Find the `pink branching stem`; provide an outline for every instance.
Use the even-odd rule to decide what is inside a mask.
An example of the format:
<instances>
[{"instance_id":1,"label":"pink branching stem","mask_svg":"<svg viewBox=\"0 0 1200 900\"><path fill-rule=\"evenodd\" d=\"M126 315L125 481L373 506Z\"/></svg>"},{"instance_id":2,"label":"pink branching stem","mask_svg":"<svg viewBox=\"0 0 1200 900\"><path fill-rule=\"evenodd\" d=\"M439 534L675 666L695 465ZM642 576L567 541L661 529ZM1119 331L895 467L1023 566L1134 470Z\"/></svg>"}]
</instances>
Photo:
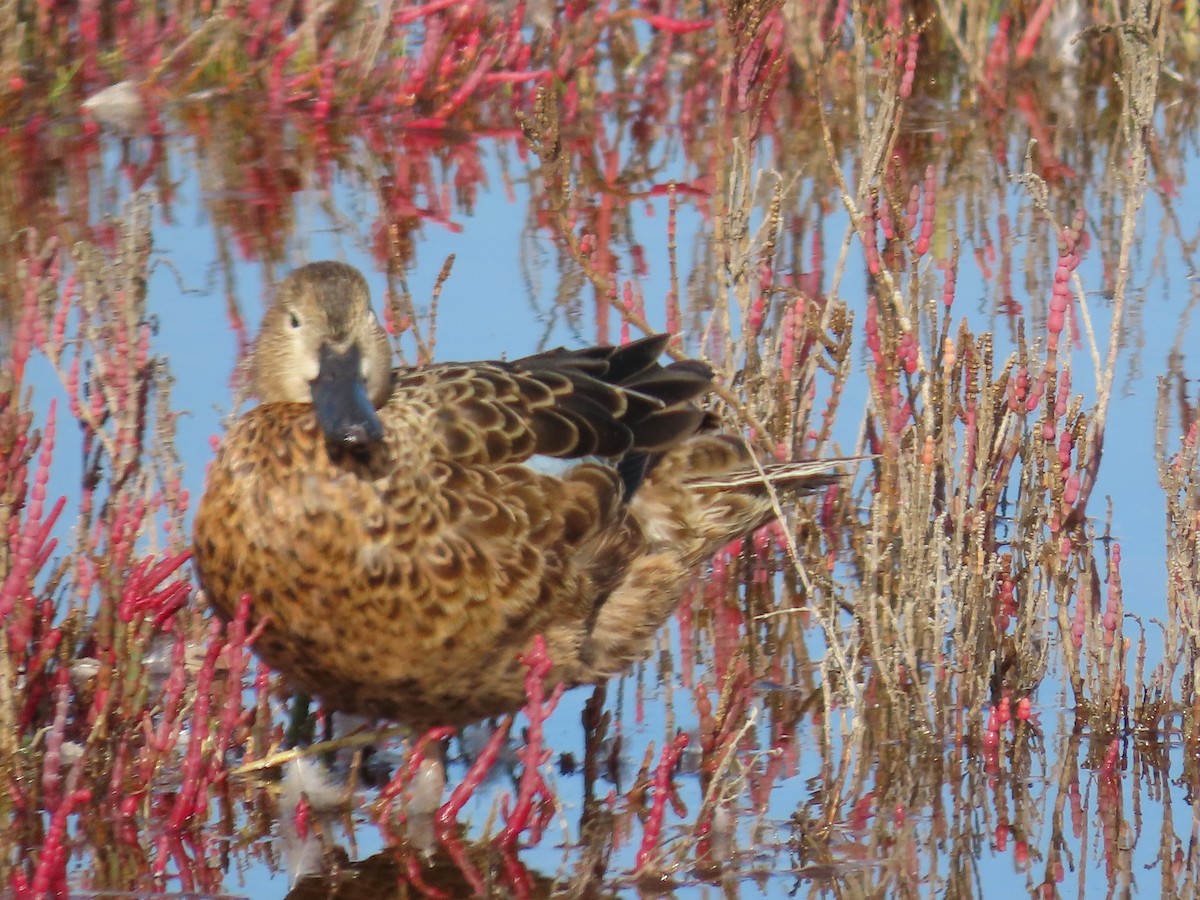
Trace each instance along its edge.
<instances>
[{"instance_id":1,"label":"pink branching stem","mask_svg":"<svg viewBox=\"0 0 1200 900\"><path fill-rule=\"evenodd\" d=\"M665 30L662 39L653 42L657 48L652 66L648 70L642 82L644 103L641 109L641 116L649 117L655 115L662 115L661 107L656 102L657 98L671 96L667 81L669 75L671 59L678 45L675 34Z\"/></svg>"},{"instance_id":2,"label":"pink branching stem","mask_svg":"<svg viewBox=\"0 0 1200 900\"><path fill-rule=\"evenodd\" d=\"M1012 23L1011 14L1002 14L996 24L995 34L986 57L982 82L989 95L995 99L1002 99L1004 95L1003 86L1007 80L1007 72L1009 57L1009 35Z\"/></svg>"},{"instance_id":3,"label":"pink branching stem","mask_svg":"<svg viewBox=\"0 0 1200 900\"><path fill-rule=\"evenodd\" d=\"M223 780L225 772L224 757L233 744L235 731L249 722L253 709L242 709L242 683L252 655L250 649L260 636L268 623L266 616L258 622L252 630L248 628L251 605L250 595L243 593L234 618L226 628L226 638L221 654L226 670L226 695L217 724L216 734L211 743L211 752L207 769L207 780L210 784Z\"/></svg>"},{"instance_id":4,"label":"pink branching stem","mask_svg":"<svg viewBox=\"0 0 1200 900\"><path fill-rule=\"evenodd\" d=\"M66 723L70 697L68 676L65 669L59 669L57 677L55 715L47 741L47 748L43 760L42 787L44 803L48 806L60 802L59 792L61 783L62 747L65 737Z\"/></svg>"},{"instance_id":5,"label":"pink branching stem","mask_svg":"<svg viewBox=\"0 0 1200 900\"><path fill-rule=\"evenodd\" d=\"M1087 617L1088 601L1076 588L1076 604L1072 619L1071 636L1072 643L1076 650L1081 649L1087 627L1088 615Z\"/></svg>"},{"instance_id":6,"label":"pink branching stem","mask_svg":"<svg viewBox=\"0 0 1200 900\"><path fill-rule=\"evenodd\" d=\"M410 853L405 856L406 877L409 884L417 890L421 896L427 897L433 900L449 900L451 895L426 883L422 875L420 862L415 854Z\"/></svg>"},{"instance_id":7,"label":"pink branching stem","mask_svg":"<svg viewBox=\"0 0 1200 900\"><path fill-rule=\"evenodd\" d=\"M758 335L768 314L774 289L776 278L773 262L773 255L765 249L760 255L758 270L758 279L757 290L752 301L748 324L748 328L754 336Z\"/></svg>"},{"instance_id":8,"label":"pink branching stem","mask_svg":"<svg viewBox=\"0 0 1200 900\"><path fill-rule=\"evenodd\" d=\"M659 14L651 14L636 10L636 13L655 29L676 35L686 34L713 28L715 21L706 19L700 20L682 20Z\"/></svg>"},{"instance_id":9,"label":"pink branching stem","mask_svg":"<svg viewBox=\"0 0 1200 900\"><path fill-rule=\"evenodd\" d=\"M543 69L541 70L506 72L490 72L481 78L481 83L490 85L495 84L519 84L549 80L552 74L550 70Z\"/></svg>"},{"instance_id":10,"label":"pink branching stem","mask_svg":"<svg viewBox=\"0 0 1200 900\"><path fill-rule=\"evenodd\" d=\"M1022 722L1029 722L1033 719L1032 708L1032 703L1030 697L1026 696L1020 698L1017 703L1016 718Z\"/></svg>"},{"instance_id":11,"label":"pink branching stem","mask_svg":"<svg viewBox=\"0 0 1200 900\"><path fill-rule=\"evenodd\" d=\"M264 730L269 730L270 715L269 708L269 702L271 675L271 670L265 663L259 662L254 684L254 693L255 701L253 707L248 712ZM260 741L249 741L247 745L247 761L256 757L255 749L260 747ZM269 737L264 737L263 743L269 743Z\"/></svg>"},{"instance_id":12,"label":"pink branching stem","mask_svg":"<svg viewBox=\"0 0 1200 900\"><path fill-rule=\"evenodd\" d=\"M142 753L139 777L143 784L148 783L161 755L176 744L182 724L179 713L188 678L185 662L186 641L180 636L172 647L171 669L163 687L163 708L157 729L148 735L146 746L147 751ZM142 726L148 733L152 730L151 709L147 708Z\"/></svg>"},{"instance_id":13,"label":"pink branching stem","mask_svg":"<svg viewBox=\"0 0 1200 900\"><path fill-rule=\"evenodd\" d=\"M886 240L891 242L897 238L891 205L888 199L886 192L880 191L879 200L878 218L880 227Z\"/></svg>"},{"instance_id":14,"label":"pink branching stem","mask_svg":"<svg viewBox=\"0 0 1200 900\"><path fill-rule=\"evenodd\" d=\"M23 379L24 369L33 348L35 340L36 324L38 317L37 291L39 279L32 275L27 280L20 314L13 334L11 370L14 384L20 384Z\"/></svg>"},{"instance_id":15,"label":"pink branching stem","mask_svg":"<svg viewBox=\"0 0 1200 900\"><path fill-rule=\"evenodd\" d=\"M896 350L897 360L907 374L912 375L916 372L919 364L919 355L920 349L916 335L910 330L901 333Z\"/></svg>"},{"instance_id":16,"label":"pink branching stem","mask_svg":"<svg viewBox=\"0 0 1200 900\"><path fill-rule=\"evenodd\" d=\"M529 872L524 865L520 862L514 849L507 847L503 847L500 854L507 886L515 900L526 900L533 896L533 887Z\"/></svg>"},{"instance_id":17,"label":"pink branching stem","mask_svg":"<svg viewBox=\"0 0 1200 900\"><path fill-rule=\"evenodd\" d=\"M989 708L989 714L984 741L984 747L990 750L995 750L999 745L1001 728L1000 713L998 705L994 705Z\"/></svg>"},{"instance_id":18,"label":"pink branching stem","mask_svg":"<svg viewBox=\"0 0 1200 900\"><path fill-rule=\"evenodd\" d=\"M888 433L893 446L899 446L901 440L911 424L913 416L912 406L906 395L902 394L898 385L892 384L887 391L891 401L891 409L888 421Z\"/></svg>"},{"instance_id":19,"label":"pink branching stem","mask_svg":"<svg viewBox=\"0 0 1200 900\"><path fill-rule=\"evenodd\" d=\"M903 60L904 70L899 88L899 96L903 99L910 98L915 79L920 39L920 32L912 32L900 49Z\"/></svg>"},{"instance_id":20,"label":"pink branching stem","mask_svg":"<svg viewBox=\"0 0 1200 900\"><path fill-rule=\"evenodd\" d=\"M943 342L942 368L945 377L949 379L952 371L957 361L957 346L953 337L948 334Z\"/></svg>"},{"instance_id":21,"label":"pink branching stem","mask_svg":"<svg viewBox=\"0 0 1200 900\"><path fill-rule=\"evenodd\" d=\"M442 42L445 26L440 18L432 17L424 25L426 33L421 53L411 65L408 81L397 91L397 99L401 99L405 96L415 97L422 93L431 76L436 76L435 69L442 46Z\"/></svg>"},{"instance_id":22,"label":"pink branching stem","mask_svg":"<svg viewBox=\"0 0 1200 900\"><path fill-rule=\"evenodd\" d=\"M138 617L167 608L173 611L178 608L176 601L181 593L186 594L190 588L187 582L180 581L159 590L159 585L191 558L191 551L185 551L167 557L152 566L148 558L136 564L126 583L119 606L119 617L122 622L128 624Z\"/></svg>"},{"instance_id":23,"label":"pink branching stem","mask_svg":"<svg viewBox=\"0 0 1200 900\"><path fill-rule=\"evenodd\" d=\"M486 882L481 874L472 862L466 848L456 832L449 830L440 835L441 843L453 863L473 890L473 896L482 897L487 895Z\"/></svg>"},{"instance_id":24,"label":"pink branching stem","mask_svg":"<svg viewBox=\"0 0 1200 900\"><path fill-rule=\"evenodd\" d=\"M66 326L72 304L72 299L76 290L76 283L75 276L69 276L64 284L54 315L50 337L47 342L46 352L48 356L56 361L60 358L65 342Z\"/></svg>"},{"instance_id":25,"label":"pink branching stem","mask_svg":"<svg viewBox=\"0 0 1200 900\"><path fill-rule=\"evenodd\" d=\"M1019 412L1028 397L1029 379L1029 373L1026 367L1022 366L1017 369L1015 377L1009 380L1007 403L1009 411L1014 413Z\"/></svg>"},{"instance_id":26,"label":"pink branching stem","mask_svg":"<svg viewBox=\"0 0 1200 900\"><path fill-rule=\"evenodd\" d=\"M1036 410L1045 394L1046 385L1048 376L1047 371L1043 370L1032 384L1026 399L1025 408L1026 412L1032 412Z\"/></svg>"},{"instance_id":27,"label":"pink branching stem","mask_svg":"<svg viewBox=\"0 0 1200 900\"><path fill-rule=\"evenodd\" d=\"M921 230L916 242L915 253L919 257L927 253L930 247L935 224L936 192L936 183L934 166L930 165L926 167L921 222Z\"/></svg>"},{"instance_id":28,"label":"pink branching stem","mask_svg":"<svg viewBox=\"0 0 1200 900\"><path fill-rule=\"evenodd\" d=\"M129 754L129 745L125 742L119 742L115 748L111 768L108 778L109 785L107 801L105 807L111 815L111 821L115 824L120 824L120 820L125 814L125 806L123 802L126 797L133 797L136 810L137 795L126 791L125 778L125 771Z\"/></svg>"},{"instance_id":29,"label":"pink branching stem","mask_svg":"<svg viewBox=\"0 0 1200 900\"><path fill-rule=\"evenodd\" d=\"M1059 374L1058 385L1058 392L1056 396L1054 408L1060 418L1065 418L1070 398L1072 381L1070 369L1065 369ZM1065 472L1071 465L1069 452L1074 450L1076 441L1072 436L1065 459L1060 448L1060 462Z\"/></svg>"},{"instance_id":30,"label":"pink branching stem","mask_svg":"<svg viewBox=\"0 0 1200 900\"><path fill-rule=\"evenodd\" d=\"M155 841L155 859L152 872L155 878L160 880L164 878L168 865L172 860L176 860L176 869L182 890L186 891L190 890L190 877L187 857L181 839L177 833L164 830Z\"/></svg>"},{"instance_id":31,"label":"pink branching stem","mask_svg":"<svg viewBox=\"0 0 1200 900\"><path fill-rule=\"evenodd\" d=\"M333 52L330 48L326 53L318 70L318 94L317 99L313 106L312 113L315 119L319 122L327 121L334 106L335 68L335 61Z\"/></svg>"},{"instance_id":32,"label":"pink branching stem","mask_svg":"<svg viewBox=\"0 0 1200 900\"><path fill-rule=\"evenodd\" d=\"M947 313L951 309L956 291L958 260L958 246L956 241L951 261L945 267L942 296L943 306Z\"/></svg>"},{"instance_id":33,"label":"pink branching stem","mask_svg":"<svg viewBox=\"0 0 1200 900\"><path fill-rule=\"evenodd\" d=\"M19 597L28 590L31 578L37 571L39 558L44 562L49 535L65 504L64 496L58 499L48 516L42 521L54 445L56 400L51 400L44 429L25 521L20 527L16 559L0 587L0 620L7 620ZM24 643L18 639L13 643Z\"/></svg>"},{"instance_id":34,"label":"pink branching stem","mask_svg":"<svg viewBox=\"0 0 1200 900\"><path fill-rule=\"evenodd\" d=\"M505 743L513 721L513 715L508 715L494 733L460 784L455 787L446 803L438 811L435 818L436 827L444 834L452 832L459 813L482 782L493 765Z\"/></svg>"},{"instance_id":35,"label":"pink branching stem","mask_svg":"<svg viewBox=\"0 0 1200 900\"><path fill-rule=\"evenodd\" d=\"M1121 553L1120 544L1114 544L1108 569L1108 583L1106 608L1103 620L1104 635L1103 640L1106 648L1112 648L1115 642L1121 619L1123 604L1123 595L1120 571Z\"/></svg>"},{"instance_id":36,"label":"pink branching stem","mask_svg":"<svg viewBox=\"0 0 1200 900\"><path fill-rule=\"evenodd\" d=\"M869 273L873 276L880 275L881 265L878 249L878 239L877 235L878 221L878 216L874 207L868 207L865 217L864 230L860 236L863 243L865 257Z\"/></svg>"},{"instance_id":37,"label":"pink branching stem","mask_svg":"<svg viewBox=\"0 0 1200 900\"><path fill-rule=\"evenodd\" d=\"M217 662L224 643L220 637L221 622L214 618L210 624L207 640L207 651L196 678L195 701L191 717L191 728L180 776L180 787L167 822L167 832L178 834L206 803L207 782L202 778L203 752L209 736L209 714L212 698L212 686L215 675ZM166 862L160 857L156 864Z\"/></svg>"},{"instance_id":38,"label":"pink branching stem","mask_svg":"<svg viewBox=\"0 0 1200 900\"><path fill-rule=\"evenodd\" d=\"M25 900L32 897L31 888L23 869L19 867L14 867L11 872L11 878L10 883L11 893L15 900Z\"/></svg>"},{"instance_id":39,"label":"pink branching stem","mask_svg":"<svg viewBox=\"0 0 1200 900\"><path fill-rule=\"evenodd\" d=\"M714 585L720 588L725 586L728 582L730 569L735 563L740 554L744 541L739 538L725 547L713 558L711 575L702 588L707 595L712 590L709 585Z\"/></svg>"},{"instance_id":40,"label":"pink branching stem","mask_svg":"<svg viewBox=\"0 0 1200 900\"><path fill-rule=\"evenodd\" d=\"M1007 630L1017 611L1014 582L1010 572L1004 571L997 576L997 592L994 607L993 614L997 629L1002 632Z\"/></svg>"},{"instance_id":41,"label":"pink branching stem","mask_svg":"<svg viewBox=\"0 0 1200 900\"><path fill-rule=\"evenodd\" d=\"M506 825L494 840L497 847L513 849L522 831L529 829L533 844L539 841L547 818L552 812L553 796L540 772L540 768L550 757L550 749L544 747L544 723L556 707L565 687L560 682L546 698L545 680L552 670L553 663L548 654L544 638L540 634L534 637L533 647L521 658L526 670L525 686L527 701L523 711L529 721L525 745L520 754L523 766L516 803L511 812L505 816ZM534 803L540 799L545 805L544 814L530 822Z\"/></svg>"},{"instance_id":42,"label":"pink branching stem","mask_svg":"<svg viewBox=\"0 0 1200 900\"><path fill-rule=\"evenodd\" d=\"M767 580L768 570L766 563L769 558L771 547L772 529L770 525L759 527L751 536L754 549L750 562L753 568L753 584L765 584Z\"/></svg>"},{"instance_id":43,"label":"pink branching stem","mask_svg":"<svg viewBox=\"0 0 1200 900\"><path fill-rule=\"evenodd\" d=\"M284 76L284 70L288 61L299 49L299 42L292 42L283 44L275 53L269 70L266 95L268 99L268 109L270 113L279 114L283 109L287 92Z\"/></svg>"},{"instance_id":44,"label":"pink branching stem","mask_svg":"<svg viewBox=\"0 0 1200 900\"><path fill-rule=\"evenodd\" d=\"M1062 246L1059 263L1055 273L1054 284L1047 322L1049 337L1047 346L1049 359L1047 365L1053 365L1061 333L1065 324L1066 311L1070 303L1070 290L1069 286L1070 270L1068 262L1071 253Z\"/></svg>"},{"instance_id":45,"label":"pink branching stem","mask_svg":"<svg viewBox=\"0 0 1200 900\"><path fill-rule=\"evenodd\" d=\"M481 82L501 53L501 47L494 44L487 45L478 58L474 67L455 92L435 113L435 118L448 119L463 106L479 86Z\"/></svg>"},{"instance_id":46,"label":"pink branching stem","mask_svg":"<svg viewBox=\"0 0 1200 900\"><path fill-rule=\"evenodd\" d=\"M738 659L742 645L743 623L741 611L722 601L723 597L714 584L708 588L710 592L710 608L715 608L712 627L713 645L712 649L713 671L722 685L730 676L730 665L733 660Z\"/></svg>"},{"instance_id":47,"label":"pink branching stem","mask_svg":"<svg viewBox=\"0 0 1200 900\"><path fill-rule=\"evenodd\" d=\"M999 725L996 714L996 707L992 706L988 724L983 743L983 766L985 774L994 779L999 772L1001 766Z\"/></svg>"},{"instance_id":48,"label":"pink branching stem","mask_svg":"<svg viewBox=\"0 0 1200 900\"><path fill-rule=\"evenodd\" d=\"M1120 748L1120 739L1115 737L1111 740L1107 750L1104 761L1100 769L1100 774L1102 778L1112 779L1115 776L1119 762Z\"/></svg>"},{"instance_id":49,"label":"pink branching stem","mask_svg":"<svg viewBox=\"0 0 1200 900\"><path fill-rule=\"evenodd\" d=\"M882 345L878 319L878 310L876 298L872 293L867 299L867 306L865 323L866 345L872 355L873 360L877 368L881 368L884 364L882 353Z\"/></svg>"},{"instance_id":50,"label":"pink branching stem","mask_svg":"<svg viewBox=\"0 0 1200 900\"><path fill-rule=\"evenodd\" d=\"M505 46L505 51L500 59L496 68L508 70L519 69L524 69L528 67L530 50L529 46L522 41L522 30L525 21L526 5L525 0L518 0L512 7L512 14L508 16L508 28L506 33L496 39Z\"/></svg>"},{"instance_id":51,"label":"pink branching stem","mask_svg":"<svg viewBox=\"0 0 1200 900\"><path fill-rule=\"evenodd\" d=\"M30 648L31 652L36 651L34 658L26 664L26 678L41 681L42 677L49 667L57 652L62 639L61 628L53 627L39 636L35 644ZM46 600L41 604L40 621L44 624L54 620L55 606L53 602Z\"/></svg>"},{"instance_id":52,"label":"pink branching stem","mask_svg":"<svg viewBox=\"0 0 1200 900\"><path fill-rule=\"evenodd\" d=\"M296 834L301 841L306 840L310 832L310 820L312 812L312 808L307 796L302 794L293 813L293 825Z\"/></svg>"},{"instance_id":53,"label":"pink branching stem","mask_svg":"<svg viewBox=\"0 0 1200 900\"><path fill-rule=\"evenodd\" d=\"M644 829L642 842L635 861L635 871L641 871L651 859L660 842L664 816L667 802L672 791L671 784L672 774L689 740L687 733L679 732L674 740L663 748L655 774L653 785L653 802Z\"/></svg>"},{"instance_id":54,"label":"pink branching stem","mask_svg":"<svg viewBox=\"0 0 1200 900\"><path fill-rule=\"evenodd\" d=\"M1016 47L1015 57L1018 65L1023 65L1031 59L1044 26L1050 15L1055 4L1053 0L1041 0L1038 6L1029 17L1024 31Z\"/></svg>"},{"instance_id":55,"label":"pink branching stem","mask_svg":"<svg viewBox=\"0 0 1200 900\"><path fill-rule=\"evenodd\" d=\"M410 752L406 764L381 792L380 799L385 805L402 793L412 781L426 757L428 745L447 739L456 732L452 726L440 726L429 730L420 737Z\"/></svg>"},{"instance_id":56,"label":"pink branching stem","mask_svg":"<svg viewBox=\"0 0 1200 900\"><path fill-rule=\"evenodd\" d=\"M65 841L68 818L75 808L90 801L92 792L88 789L76 789L67 794L57 806L51 819L30 887L30 897L39 898L51 896L52 892L56 894L65 895L66 886L65 882L67 855L67 847Z\"/></svg>"},{"instance_id":57,"label":"pink branching stem","mask_svg":"<svg viewBox=\"0 0 1200 900\"><path fill-rule=\"evenodd\" d=\"M855 801L847 817L847 826L853 833L864 833L869 826L870 821L876 813L876 808L878 797L875 791L869 791Z\"/></svg>"},{"instance_id":58,"label":"pink branching stem","mask_svg":"<svg viewBox=\"0 0 1200 900\"><path fill-rule=\"evenodd\" d=\"M403 8L393 15L393 25L400 27L408 25L419 20L431 17L434 13L454 7L460 0L435 0L415 7Z\"/></svg>"},{"instance_id":59,"label":"pink branching stem","mask_svg":"<svg viewBox=\"0 0 1200 900\"><path fill-rule=\"evenodd\" d=\"M788 303L785 308L780 327L781 337L779 359L781 367L782 376L785 381L790 382L797 355L796 350L796 344L797 330L803 327L803 314L798 314L797 305L794 301Z\"/></svg>"},{"instance_id":60,"label":"pink branching stem","mask_svg":"<svg viewBox=\"0 0 1200 900\"><path fill-rule=\"evenodd\" d=\"M838 0L832 17L829 24L829 30L827 34L822 35L822 40L827 41L834 35L840 31L844 25L848 15L849 9L849 0Z\"/></svg>"}]
</instances>

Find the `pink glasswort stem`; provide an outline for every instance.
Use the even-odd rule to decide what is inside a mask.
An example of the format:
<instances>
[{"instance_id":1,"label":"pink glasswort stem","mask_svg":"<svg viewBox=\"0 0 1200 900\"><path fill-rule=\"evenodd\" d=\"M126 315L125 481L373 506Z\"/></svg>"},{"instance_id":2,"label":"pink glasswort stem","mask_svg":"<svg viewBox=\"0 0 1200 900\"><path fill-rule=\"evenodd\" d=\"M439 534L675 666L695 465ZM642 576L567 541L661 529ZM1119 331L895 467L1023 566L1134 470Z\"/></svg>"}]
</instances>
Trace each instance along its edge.
<instances>
[{"instance_id":1,"label":"pink glasswort stem","mask_svg":"<svg viewBox=\"0 0 1200 900\"><path fill-rule=\"evenodd\" d=\"M538 820L530 822L534 802L539 797L549 801L553 798L538 768L549 759L550 750L543 748L544 723L556 707L564 689L562 684L557 685L546 699L544 682L553 666L542 635L536 635L531 649L521 659L527 670L525 684L527 703L523 710L530 722L525 747L521 753L523 768L516 804L506 819L505 827L494 841L498 847L510 849L514 848L521 832L529 826L534 844L539 840L544 823Z\"/></svg>"},{"instance_id":2,"label":"pink glasswort stem","mask_svg":"<svg viewBox=\"0 0 1200 900\"><path fill-rule=\"evenodd\" d=\"M659 845L666 805L671 792L671 777L682 753L689 741L688 734L680 732L673 741L664 747L655 774L653 785L654 796L650 812L644 829L643 840L636 857L635 871L641 871L650 860Z\"/></svg>"},{"instance_id":3,"label":"pink glasswort stem","mask_svg":"<svg viewBox=\"0 0 1200 900\"><path fill-rule=\"evenodd\" d=\"M440 726L431 729L423 734L412 748L405 766L397 774L382 791L380 798L384 803L383 810L396 797L402 794L416 775L427 754L427 750L430 744L449 738L455 733L451 726Z\"/></svg>"},{"instance_id":4,"label":"pink glasswort stem","mask_svg":"<svg viewBox=\"0 0 1200 900\"><path fill-rule=\"evenodd\" d=\"M507 738L513 719L510 714L502 723L493 734L484 749L471 767L463 781L455 787L446 803L437 812L435 822L439 830L451 832L459 814L474 792L483 781L497 758Z\"/></svg>"}]
</instances>

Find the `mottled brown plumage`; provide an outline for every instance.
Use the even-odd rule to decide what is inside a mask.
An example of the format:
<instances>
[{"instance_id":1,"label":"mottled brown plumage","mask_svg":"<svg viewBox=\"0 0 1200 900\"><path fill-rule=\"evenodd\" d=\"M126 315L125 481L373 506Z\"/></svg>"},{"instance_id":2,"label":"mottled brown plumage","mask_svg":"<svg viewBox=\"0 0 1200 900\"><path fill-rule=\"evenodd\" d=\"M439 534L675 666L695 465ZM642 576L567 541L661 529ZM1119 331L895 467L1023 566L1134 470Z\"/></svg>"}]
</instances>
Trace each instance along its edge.
<instances>
[{"instance_id":1,"label":"mottled brown plumage","mask_svg":"<svg viewBox=\"0 0 1200 900\"><path fill-rule=\"evenodd\" d=\"M620 347L553 351L511 362L450 363L392 370L387 340L371 310L365 280L350 266L327 262L302 267L286 278L265 317L252 360L258 405L227 433L209 475L195 522L195 560L208 600L222 616L230 616L243 592L252 596L254 617L270 616L256 652L328 707L418 724L460 724L518 709L524 698L520 655L540 632L556 665L550 679L572 685L604 681L643 657L694 570L723 543L764 523L773 515L769 492L739 440L718 434L693 401L709 389L710 372L701 362L657 363L667 338L658 335ZM767 477L780 491L805 491L831 482L831 461L766 466ZM536 454L568 458L601 457L550 475L525 465Z\"/></svg>"}]
</instances>

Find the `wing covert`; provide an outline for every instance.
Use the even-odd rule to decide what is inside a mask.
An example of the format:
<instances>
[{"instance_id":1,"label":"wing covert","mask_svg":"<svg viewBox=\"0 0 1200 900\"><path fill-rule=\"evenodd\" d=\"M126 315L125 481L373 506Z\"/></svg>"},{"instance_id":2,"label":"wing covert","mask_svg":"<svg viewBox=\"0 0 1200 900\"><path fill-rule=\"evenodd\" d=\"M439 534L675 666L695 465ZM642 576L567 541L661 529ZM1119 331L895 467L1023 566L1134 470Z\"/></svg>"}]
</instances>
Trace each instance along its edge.
<instances>
[{"instance_id":1,"label":"wing covert","mask_svg":"<svg viewBox=\"0 0 1200 900\"><path fill-rule=\"evenodd\" d=\"M429 415L437 426L431 432L440 443L437 454L466 463L496 465L522 461L536 454L569 459L595 455L615 461L628 457L663 451L697 432L706 418L693 401L711 388L711 369L693 360L662 365L658 361L670 336L655 335L618 347L593 347L580 350L555 349L516 360L441 364L397 371L391 406L398 414Z\"/></svg>"}]
</instances>

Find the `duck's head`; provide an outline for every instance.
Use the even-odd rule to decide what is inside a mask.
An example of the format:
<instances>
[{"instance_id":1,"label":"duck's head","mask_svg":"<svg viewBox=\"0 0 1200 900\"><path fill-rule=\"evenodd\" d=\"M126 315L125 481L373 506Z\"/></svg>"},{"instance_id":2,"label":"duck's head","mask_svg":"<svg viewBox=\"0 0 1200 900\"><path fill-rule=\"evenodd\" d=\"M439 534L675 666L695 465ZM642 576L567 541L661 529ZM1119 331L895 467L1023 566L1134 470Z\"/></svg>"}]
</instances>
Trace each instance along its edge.
<instances>
[{"instance_id":1,"label":"duck's head","mask_svg":"<svg viewBox=\"0 0 1200 900\"><path fill-rule=\"evenodd\" d=\"M381 439L384 431L376 412L390 397L392 381L391 353L387 337L371 307L368 286L360 271L343 263L328 261L308 264L290 273L280 284L276 298L266 312L254 349L251 362L255 394L264 403L310 403L328 440L344 444L362 444Z\"/></svg>"}]
</instances>

